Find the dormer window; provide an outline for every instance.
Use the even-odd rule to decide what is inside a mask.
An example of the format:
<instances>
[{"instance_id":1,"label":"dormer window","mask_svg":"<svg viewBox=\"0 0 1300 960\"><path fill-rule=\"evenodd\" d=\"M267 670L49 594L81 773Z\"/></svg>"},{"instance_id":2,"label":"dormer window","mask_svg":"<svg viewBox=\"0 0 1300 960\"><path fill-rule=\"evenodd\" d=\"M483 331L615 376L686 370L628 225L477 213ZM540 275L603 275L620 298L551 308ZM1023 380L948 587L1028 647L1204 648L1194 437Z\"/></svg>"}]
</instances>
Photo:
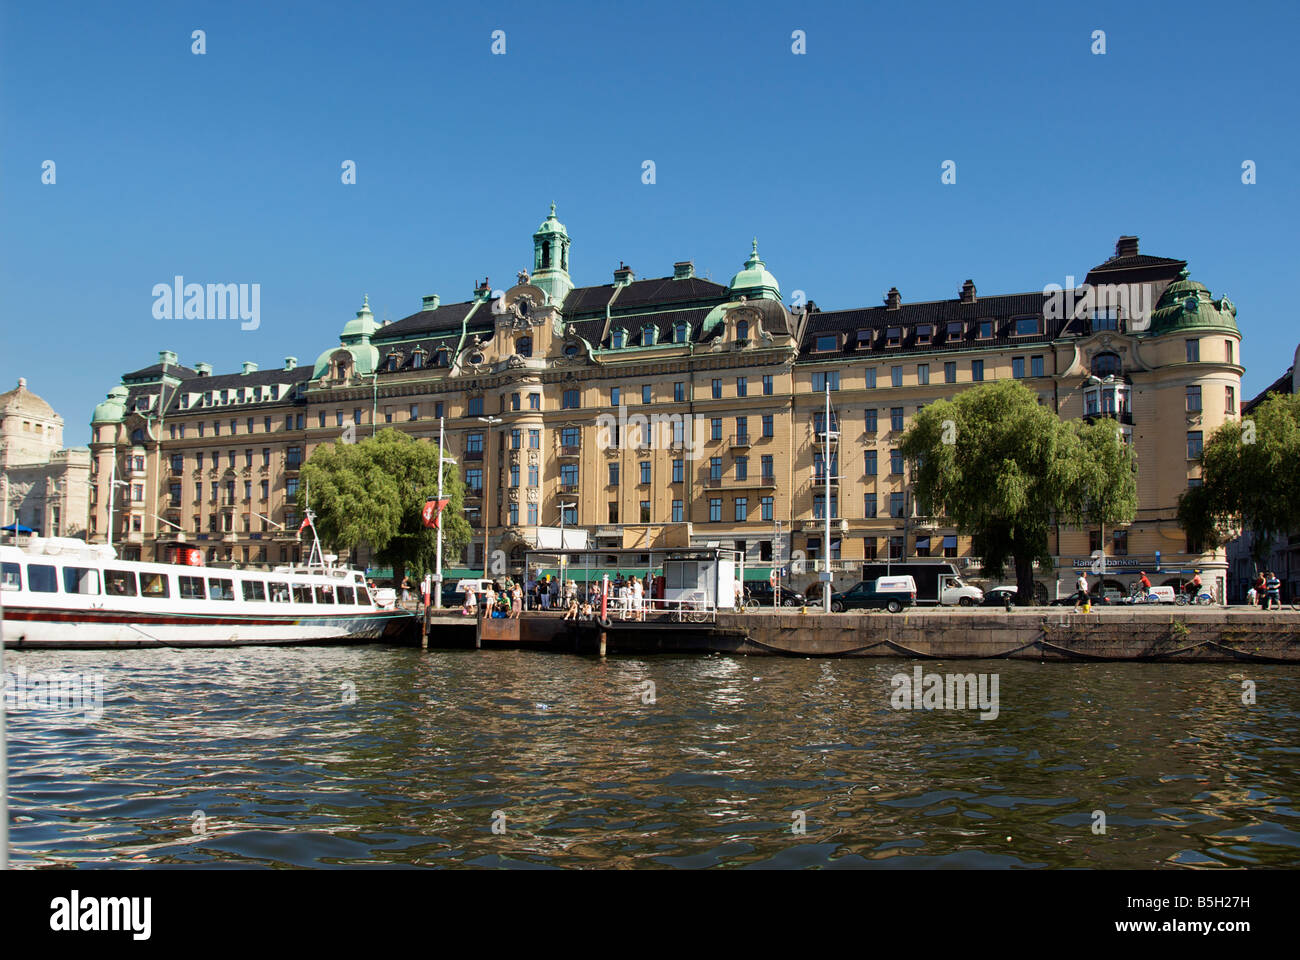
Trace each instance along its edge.
<instances>
[{"instance_id":1,"label":"dormer window","mask_svg":"<svg viewBox=\"0 0 1300 960\"><path fill-rule=\"evenodd\" d=\"M1019 336L1024 336L1035 335L1039 333L1038 317L1023 317L1013 320L1014 335Z\"/></svg>"},{"instance_id":2,"label":"dormer window","mask_svg":"<svg viewBox=\"0 0 1300 960\"><path fill-rule=\"evenodd\" d=\"M994 334L994 326L992 320L980 320L978 323L978 335L979 339L992 339Z\"/></svg>"},{"instance_id":3,"label":"dormer window","mask_svg":"<svg viewBox=\"0 0 1300 960\"><path fill-rule=\"evenodd\" d=\"M738 342L744 342L748 340L749 336L749 325L748 321L743 319L737 322L736 329L736 338Z\"/></svg>"},{"instance_id":4,"label":"dormer window","mask_svg":"<svg viewBox=\"0 0 1300 960\"><path fill-rule=\"evenodd\" d=\"M579 350L577 343L569 343L564 346L564 355L569 358L575 358L578 356Z\"/></svg>"},{"instance_id":5,"label":"dormer window","mask_svg":"<svg viewBox=\"0 0 1300 960\"><path fill-rule=\"evenodd\" d=\"M857 349L862 350L870 349L872 338L872 330L868 329L861 329L857 331L856 340L856 345Z\"/></svg>"},{"instance_id":6,"label":"dormer window","mask_svg":"<svg viewBox=\"0 0 1300 960\"><path fill-rule=\"evenodd\" d=\"M683 323L679 323L675 326L674 333L675 342L681 344L686 343L689 333L689 328L687 324Z\"/></svg>"},{"instance_id":7,"label":"dormer window","mask_svg":"<svg viewBox=\"0 0 1300 960\"><path fill-rule=\"evenodd\" d=\"M833 352L839 349L838 337L834 334L816 336L815 349L818 352Z\"/></svg>"},{"instance_id":8,"label":"dormer window","mask_svg":"<svg viewBox=\"0 0 1300 960\"><path fill-rule=\"evenodd\" d=\"M622 349L626 344L626 331L620 328L613 331L611 335L611 347L615 349Z\"/></svg>"},{"instance_id":9,"label":"dormer window","mask_svg":"<svg viewBox=\"0 0 1300 960\"><path fill-rule=\"evenodd\" d=\"M396 372L400 364L400 356L397 354L389 354L386 359L385 369L389 372Z\"/></svg>"},{"instance_id":10,"label":"dormer window","mask_svg":"<svg viewBox=\"0 0 1300 960\"><path fill-rule=\"evenodd\" d=\"M947 323L946 331L946 338L950 341L962 339L964 332L964 324L960 320Z\"/></svg>"},{"instance_id":11,"label":"dormer window","mask_svg":"<svg viewBox=\"0 0 1300 960\"><path fill-rule=\"evenodd\" d=\"M434 353L434 364L438 367L448 367L448 351L445 347L441 347Z\"/></svg>"},{"instance_id":12,"label":"dormer window","mask_svg":"<svg viewBox=\"0 0 1300 960\"><path fill-rule=\"evenodd\" d=\"M1092 360L1091 367L1091 372L1095 377L1103 378L1110 376L1117 376L1121 373L1122 365L1119 355L1112 352L1098 353Z\"/></svg>"},{"instance_id":13,"label":"dormer window","mask_svg":"<svg viewBox=\"0 0 1300 960\"><path fill-rule=\"evenodd\" d=\"M653 325L648 325L642 328L642 344L646 346L655 345L657 338L657 328Z\"/></svg>"},{"instance_id":14,"label":"dormer window","mask_svg":"<svg viewBox=\"0 0 1300 960\"><path fill-rule=\"evenodd\" d=\"M412 356L412 365L413 369L422 369L425 365L425 355L423 351L416 351Z\"/></svg>"},{"instance_id":15,"label":"dormer window","mask_svg":"<svg viewBox=\"0 0 1300 960\"><path fill-rule=\"evenodd\" d=\"M916 343L919 345L932 343L933 339L934 331L934 326L930 324L920 324L916 329Z\"/></svg>"},{"instance_id":16,"label":"dormer window","mask_svg":"<svg viewBox=\"0 0 1300 960\"><path fill-rule=\"evenodd\" d=\"M902 327L888 327L886 331L886 345L890 347L896 347L901 345L902 337Z\"/></svg>"}]
</instances>

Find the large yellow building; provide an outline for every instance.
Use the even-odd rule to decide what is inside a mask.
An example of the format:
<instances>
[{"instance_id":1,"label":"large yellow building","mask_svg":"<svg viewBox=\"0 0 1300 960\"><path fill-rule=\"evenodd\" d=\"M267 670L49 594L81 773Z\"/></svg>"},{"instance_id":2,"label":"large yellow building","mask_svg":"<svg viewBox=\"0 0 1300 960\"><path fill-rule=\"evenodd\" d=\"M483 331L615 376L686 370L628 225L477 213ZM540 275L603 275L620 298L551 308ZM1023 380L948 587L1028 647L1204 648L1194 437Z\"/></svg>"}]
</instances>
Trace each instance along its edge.
<instances>
[{"instance_id":1,"label":"large yellow building","mask_svg":"<svg viewBox=\"0 0 1300 960\"><path fill-rule=\"evenodd\" d=\"M1197 480L1199 446L1223 420L1238 415L1241 369L1235 306L1188 278L1184 261L1139 254L1137 238L1121 237L1113 257L1089 271L1082 285L982 297L968 279L953 299L910 303L894 288L881 306L823 311L812 302L788 309L755 244L741 270L725 285L697 277L691 262L675 262L669 275L643 280L621 263L609 284L576 288L570 277L570 237L553 210L533 236L533 263L508 290L478 284L470 300L445 304L433 294L409 317L381 326L365 304L310 368L289 357L281 368L214 376L206 363L187 368L165 350L158 363L127 375L94 412L92 446L96 475L126 479L113 509L115 539L145 559L178 540L205 547L209 560L261 565L295 558L297 469L316 446L390 426L434 439L441 417L468 486L467 511L477 534L467 563L483 564L483 537L516 568L543 526L583 526L601 547L720 543L741 550L756 569L805 557L805 580L824 564L823 517L832 511L831 568L848 581L865 558L947 556L970 568L969 542L940 517L916 516L898 442L917 408L983 381L1020 378L1062 417L1113 417L1137 451L1140 510L1134 523L1115 530L1058 529L1051 546L1063 563L1040 577L1047 588L1101 548L1118 587L1141 566L1168 574L1200 567L1207 581L1223 576L1224 558L1188 543L1174 516L1179 493ZM105 540L110 505L103 496L92 506L92 533ZM826 386L830 385L836 438L827 446L823 424Z\"/></svg>"}]
</instances>

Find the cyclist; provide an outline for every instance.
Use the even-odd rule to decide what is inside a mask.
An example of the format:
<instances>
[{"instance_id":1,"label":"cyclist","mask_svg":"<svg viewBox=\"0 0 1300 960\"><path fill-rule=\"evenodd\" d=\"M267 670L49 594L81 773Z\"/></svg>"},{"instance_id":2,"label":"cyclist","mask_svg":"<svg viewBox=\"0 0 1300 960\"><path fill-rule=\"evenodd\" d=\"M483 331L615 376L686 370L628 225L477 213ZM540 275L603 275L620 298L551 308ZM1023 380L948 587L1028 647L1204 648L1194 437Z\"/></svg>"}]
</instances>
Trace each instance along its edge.
<instances>
[{"instance_id":1,"label":"cyclist","mask_svg":"<svg viewBox=\"0 0 1300 960\"><path fill-rule=\"evenodd\" d=\"M1195 600L1202 586L1202 582L1199 570L1195 570L1192 580L1187 583L1185 590L1191 600Z\"/></svg>"},{"instance_id":2,"label":"cyclist","mask_svg":"<svg viewBox=\"0 0 1300 960\"><path fill-rule=\"evenodd\" d=\"M1152 585L1145 571L1140 571L1140 576L1139 585L1145 597L1151 591Z\"/></svg>"}]
</instances>

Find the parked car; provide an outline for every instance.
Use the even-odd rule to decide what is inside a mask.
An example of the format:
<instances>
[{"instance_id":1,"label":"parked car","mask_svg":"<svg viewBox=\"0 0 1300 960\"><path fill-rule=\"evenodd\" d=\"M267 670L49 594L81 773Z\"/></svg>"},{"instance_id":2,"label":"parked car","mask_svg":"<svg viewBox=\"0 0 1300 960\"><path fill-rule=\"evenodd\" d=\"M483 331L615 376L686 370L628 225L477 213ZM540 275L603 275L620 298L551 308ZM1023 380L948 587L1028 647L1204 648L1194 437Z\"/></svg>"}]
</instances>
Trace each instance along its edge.
<instances>
[{"instance_id":1,"label":"parked car","mask_svg":"<svg viewBox=\"0 0 1300 960\"><path fill-rule=\"evenodd\" d=\"M1016 585L1004 585L991 588L985 593L981 606L1006 606L1009 598L1010 604L1015 606L1019 591Z\"/></svg>"},{"instance_id":2,"label":"parked car","mask_svg":"<svg viewBox=\"0 0 1300 960\"><path fill-rule=\"evenodd\" d=\"M773 606L775 601L775 592L773 587L769 582L756 581L748 585L746 590L745 607L750 608L756 608L764 606ZM803 594L783 585L781 590L780 597L782 607L800 607L805 605L807 601Z\"/></svg>"},{"instance_id":3,"label":"parked car","mask_svg":"<svg viewBox=\"0 0 1300 960\"><path fill-rule=\"evenodd\" d=\"M831 593L831 611L838 612L853 609L886 609L892 613L898 613L906 607L915 606L917 590L915 580L910 576L888 576L869 581L860 581L842 593Z\"/></svg>"}]
</instances>

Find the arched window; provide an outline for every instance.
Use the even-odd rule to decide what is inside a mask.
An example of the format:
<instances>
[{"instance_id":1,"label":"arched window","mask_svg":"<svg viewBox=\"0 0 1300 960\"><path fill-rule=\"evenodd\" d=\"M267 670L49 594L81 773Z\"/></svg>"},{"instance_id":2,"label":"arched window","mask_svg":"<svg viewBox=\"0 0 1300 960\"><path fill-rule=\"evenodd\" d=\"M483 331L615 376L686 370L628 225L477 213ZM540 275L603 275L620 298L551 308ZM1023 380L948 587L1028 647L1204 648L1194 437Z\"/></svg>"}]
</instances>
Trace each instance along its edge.
<instances>
[{"instance_id":1,"label":"arched window","mask_svg":"<svg viewBox=\"0 0 1300 960\"><path fill-rule=\"evenodd\" d=\"M1116 376L1120 374L1122 367L1121 361L1118 355L1110 352L1096 354L1092 359L1091 370L1092 374L1099 377Z\"/></svg>"},{"instance_id":2,"label":"arched window","mask_svg":"<svg viewBox=\"0 0 1300 960\"><path fill-rule=\"evenodd\" d=\"M684 323L678 323L675 328L675 342L680 343L686 343L687 341L689 330L688 325Z\"/></svg>"},{"instance_id":3,"label":"arched window","mask_svg":"<svg viewBox=\"0 0 1300 960\"><path fill-rule=\"evenodd\" d=\"M542 257L541 266L542 269L549 269L551 260L550 255L550 243L543 243L541 250Z\"/></svg>"},{"instance_id":4,"label":"arched window","mask_svg":"<svg viewBox=\"0 0 1300 960\"><path fill-rule=\"evenodd\" d=\"M646 325L642 331L642 344L647 346L656 344L657 339L657 328L652 325Z\"/></svg>"},{"instance_id":5,"label":"arched window","mask_svg":"<svg viewBox=\"0 0 1300 960\"><path fill-rule=\"evenodd\" d=\"M521 336L516 341L515 352L522 357L531 357L533 354L533 346L531 336Z\"/></svg>"},{"instance_id":6,"label":"arched window","mask_svg":"<svg viewBox=\"0 0 1300 960\"><path fill-rule=\"evenodd\" d=\"M438 349L435 354L435 365L439 367L448 367L448 350L444 347Z\"/></svg>"},{"instance_id":7,"label":"arched window","mask_svg":"<svg viewBox=\"0 0 1300 960\"><path fill-rule=\"evenodd\" d=\"M387 358L386 369L390 372L394 372L397 370L400 363L400 357L396 354L389 354Z\"/></svg>"},{"instance_id":8,"label":"arched window","mask_svg":"<svg viewBox=\"0 0 1300 960\"><path fill-rule=\"evenodd\" d=\"M133 444L143 444L145 440L144 431L139 428L135 428L131 434L131 440Z\"/></svg>"},{"instance_id":9,"label":"arched window","mask_svg":"<svg viewBox=\"0 0 1300 960\"><path fill-rule=\"evenodd\" d=\"M747 341L749 336L749 326L748 321L742 319L737 322L736 329L736 339L739 341Z\"/></svg>"},{"instance_id":10,"label":"arched window","mask_svg":"<svg viewBox=\"0 0 1300 960\"><path fill-rule=\"evenodd\" d=\"M416 351L418 352L413 353L412 360L412 367L416 369L424 368L424 360L425 356L423 352Z\"/></svg>"},{"instance_id":11,"label":"arched window","mask_svg":"<svg viewBox=\"0 0 1300 960\"><path fill-rule=\"evenodd\" d=\"M624 348L626 340L626 331L622 329L617 329L612 332L611 339L611 346L616 349Z\"/></svg>"},{"instance_id":12,"label":"arched window","mask_svg":"<svg viewBox=\"0 0 1300 960\"><path fill-rule=\"evenodd\" d=\"M579 352L578 344L574 343L565 344L564 350L564 354L566 357L573 358L577 356Z\"/></svg>"}]
</instances>

